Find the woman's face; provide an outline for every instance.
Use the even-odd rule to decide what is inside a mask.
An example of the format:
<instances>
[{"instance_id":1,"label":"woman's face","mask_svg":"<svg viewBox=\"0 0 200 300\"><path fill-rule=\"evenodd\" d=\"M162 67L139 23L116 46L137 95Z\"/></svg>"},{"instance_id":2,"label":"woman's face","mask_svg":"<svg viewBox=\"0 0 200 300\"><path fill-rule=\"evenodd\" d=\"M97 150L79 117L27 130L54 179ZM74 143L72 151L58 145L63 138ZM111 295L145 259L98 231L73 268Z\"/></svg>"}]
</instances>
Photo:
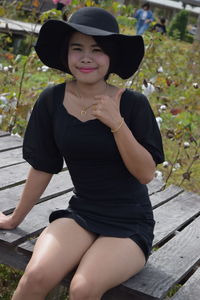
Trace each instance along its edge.
<instances>
[{"instance_id":1,"label":"woman's face","mask_svg":"<svg viewBox=\"0 0 200 300\"><path fill-rule=\"evenodd\" d=\"M74 77L79 81L86 83L95 83L99 81L103 80L108 71L110 62L109 56L103 52L103 50L99 47L94 39L90 36L85 35L78 32L72 34L69 42L68 57L68 65L71 72Z\"/></svg>"}]
</instances>

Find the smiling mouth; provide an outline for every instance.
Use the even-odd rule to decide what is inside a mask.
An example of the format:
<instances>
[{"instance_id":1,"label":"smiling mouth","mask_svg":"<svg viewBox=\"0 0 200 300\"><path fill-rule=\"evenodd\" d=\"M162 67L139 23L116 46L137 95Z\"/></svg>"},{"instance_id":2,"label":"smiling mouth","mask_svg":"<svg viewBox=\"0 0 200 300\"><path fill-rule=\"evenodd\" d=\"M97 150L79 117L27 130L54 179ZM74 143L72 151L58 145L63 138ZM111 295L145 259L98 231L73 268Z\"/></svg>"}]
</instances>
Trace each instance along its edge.
<instances>
[{"instance_id":1,"label":"smiling mouth","mask_svg":"<svg viewBox=\"0 0 200 300\"><path fill-rule=\"evenodd\" d=\"M79 71L83 73L90 73L96 70L96 68L79 68Z\"/></svg>"}]
</instances>

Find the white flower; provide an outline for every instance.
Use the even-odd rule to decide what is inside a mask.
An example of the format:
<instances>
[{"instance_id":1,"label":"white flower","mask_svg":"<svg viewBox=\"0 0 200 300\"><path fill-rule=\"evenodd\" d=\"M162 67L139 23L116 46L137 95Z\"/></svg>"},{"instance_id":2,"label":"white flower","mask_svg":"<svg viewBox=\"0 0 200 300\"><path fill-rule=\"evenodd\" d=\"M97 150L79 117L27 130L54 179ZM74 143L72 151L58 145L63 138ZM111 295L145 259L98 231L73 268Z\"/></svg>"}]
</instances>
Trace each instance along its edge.
<instances>
[{"instance_id":1,"label":"white flower","mask_svg":"<svg viewBox=\"0 0 200 300\"><path fill-rule=\"evenodd\" d=\"M161 117L156 117L156 119L159 129L160 129L161 124L163 120Z\"/></svg>"},{"instance_id":2,"label":"white flower","mask_svg":"<svg viewBox=\"0 0 200 300\"><path fill-rule=\"evenodd\" d=\"M1 95L0 96L0 101L4 103L7 103L7 98L5 96Z\"/></svg>"},{"instance_id":3,"label":"white flower","mask_svg":"<svg viewBox=\"0 0 200 300\"><path fill-rule=\"evenodd\" d=\"M167 168L169 166L169 162L168 161L164 161L162 165L163 165L164 168Z\"/></svg>"},{"instance_id":4,"label":"white flower","mask_svg":"<svg viewBox=\"0 0 200 300\"><path fill-rule=\"evenodd\" d=\"M183 143L184 147L185 148L189 148L190 147L190 143L189 142L185 142Z\"/></svg>"},{"instance_id":5,"label":"white flower","mask_svg":"<svg viewBox=\"0 0 200 300\"><path fill-rule=\"evenodd\" d=\"M126 81L125 85L127 88L131 87L132 83L132 80L127 80L129 81Z\"/></svg>"},{"instance_id":6,"label":"white flower","mask_svg":"<svg viewBox=\"0 0 200 300\"><path fill-rule=\"evenodd\" d=\"M157 70L158 73L162 73L163 71L163 67L161 65Z\"/></svg>"},{"instance_id":7,"label":"white flower","mask_svg":"<svg viewBox=\"0 0 200 300\"><path fill-rule=\"evenodd\" d=\"M160 108L162 110L166 110L167 108L167 106L165 105L161 105Z\"/></svg>"},{"instance_id":8,"label":"white flower","mask_svg":"<svg viewBox=\"0 0 200 300\"><path fill-rule=\"evenodd\" d=\"M158 180L162 181L163 177L163 175L161 171L156 170L155 172L155 176Z\"/></svg>"},{"instance_id":9,"label":"white flower","mask_svg":"<svg viewBox=\"0 0 200 300\"><path fill-rule=\"evenodd\" d=\"M155 91L155 87L150 83L146 83L148 84L143 84L142 86L143 94L148 97L148 96L154 92Z\"/></svg>"},{"instance_id":10,"label":"white flower","mask_svg":"<svg viewBox=\"0 0 200 300\"><path fill-rule=\"evenodd\" d=\"M199 87L198 83L193 83L193 87L197 89Z\"/></svg>"},{"instance_id":11,"label":"white flower","mask_svg":"<svg viewBox=\"0 0 200 300\"><path fill-rule=\"evenodd\" d=\"M175 163L174 166L173 170L175 171L176 170L180 168L182 166L178 163Z\"/></svg>"},{"instance_id":12,"label":"white flower","mask_svg":"<svg viewBox=\"0 0 200 300\"><path fill-rule=\"evenodd\" d=\"M167 108L167 106L165 105L161 105L158 111L161 113L165 111Z\"/></svg>"},{"instance_id":13,"label":"white flower","mask_svg":"<svg viewBox=\"0 0 200 300\"><path fill-rule=\"evenodd\" d=\"M4 66L6 67L3 67L3 69L5 72L9 71L9 67L8 66Z\"/></svg>"},{"instance_id":14,"label":"white flower","mask_svg":"<svg viewBox=\"0 0 200 300\"><path fill-rule=\"evenodd\" d=\"M42 72L44 72L48 71L49 67L47 66L42 66L41 69Z\"/></svg>"}]
</instances>

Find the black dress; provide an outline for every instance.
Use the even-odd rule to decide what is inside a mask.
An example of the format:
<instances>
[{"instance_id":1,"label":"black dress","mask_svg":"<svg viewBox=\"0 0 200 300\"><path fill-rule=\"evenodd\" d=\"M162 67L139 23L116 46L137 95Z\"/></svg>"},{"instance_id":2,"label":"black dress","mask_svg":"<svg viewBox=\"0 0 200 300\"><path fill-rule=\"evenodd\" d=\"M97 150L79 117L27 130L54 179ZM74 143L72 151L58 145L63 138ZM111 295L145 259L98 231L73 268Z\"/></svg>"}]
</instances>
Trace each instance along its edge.
<instances>
[{"instance_id":1,"label":"black dress","mask_svg":"<svg viewBox=\"0 0 200 300\"><path fill-rule=\"evenodd\" d=\"M35 169L50 173L57 173L62 170L64 157L74 185L74 193L66 210L60 210L53 212L50 216L50 222L58 218L65 217L73 218L79 225L88 230L102 236L129 237L135 241L142 249L147 259L151 250L153 237L154 219L146 185L141 184L126 168L119 153L113 135L108 127L96 119L83 122L67 112L63 104L65 83L45 89L41 94L34 107L25 133L23 149L23 156ZM161 136L153 113L146 97L139 93L126 89L121 98L120 111L126 123L139 143L145 147L151 154L156 164L161 163L164 159Z\"/></svg>"}]
</instances>

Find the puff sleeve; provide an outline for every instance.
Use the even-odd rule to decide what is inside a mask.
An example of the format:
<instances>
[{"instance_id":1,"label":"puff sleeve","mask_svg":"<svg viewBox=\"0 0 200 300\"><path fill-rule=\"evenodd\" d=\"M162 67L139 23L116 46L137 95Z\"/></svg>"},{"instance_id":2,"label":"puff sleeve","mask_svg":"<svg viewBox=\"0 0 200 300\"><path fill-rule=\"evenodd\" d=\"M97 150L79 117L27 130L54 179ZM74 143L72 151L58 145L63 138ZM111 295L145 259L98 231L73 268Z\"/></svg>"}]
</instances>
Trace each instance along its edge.
<instances>
[{"instance_id":1,"label":"puff sleeve","mask_svg":"<svg viewBox=\"0 0 200 300\"><path fill-rule=\"evenodd\" d=\"M132 106L132 110L130 116L130 128L134 136L140 144L148 150L152 156L156 164L162 163L164 160L164 156L162 140L160 132L154 114L147 98L142 94L134 93L134 101L132 101L133 105ZM132 98L133 100L133 93Z\"/></svg>"},{"instance_id":2,"label":"puff sleeve","mask_svg":"<svg viewBox=\"0 0 200 300\"><path fill-rule=\"evenodd\" d=\"M63 158L56 144L54 136L53 123L53 117L50 112L49 107L48 101L51 101L51 97L54 97L49 93L53 93L53 88L46 88L40 95L34 106L26 129L24 137L23 146L23 158L34 168L38 170L53 174L61 171L63 166Z\"/></svg>"}]
</instances>

